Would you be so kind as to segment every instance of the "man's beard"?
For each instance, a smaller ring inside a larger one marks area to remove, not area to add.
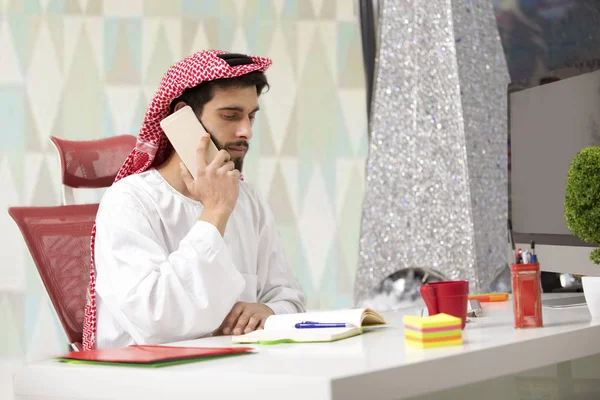
[[[230,146],[237,147],[246,147],[246,155],[249,149],[249,143],[246,141],[240,141],[227,143],[224,145],[217,140],[213,137],[212,138],[214,143],[218,150],[222,150],[223,149],[227,151]],[[244,156],[235,158],[231,157],[231,161],[234,161],[234,166],[238,171],[242,172],[243,168]]]

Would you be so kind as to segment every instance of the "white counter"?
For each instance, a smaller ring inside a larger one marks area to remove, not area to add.
[[[484,304],[486,316],[468,323],[464,333],[465,344],[460,346],[421,350],[404,347],[402,316],[406,314],[417,315],[417,308],[384,314],[391,327],[334,343],[318,344],[283,344],[271,346],[255,346],[257,354],[155,369],[123,367],[68,365],[50,360],[29,365],[15,374],[15,398],[20,399],[163,399],[167,398],[186,399],[216,398],[223,399],[398,399],[430,393],[600,353],[600,320],[591,320],[587,307],[566,309],[543,309],[544,328],[517,330],[513,328],[511,302]],[[214,347],[231,345],[229,336],[176,343],[176,345]]]

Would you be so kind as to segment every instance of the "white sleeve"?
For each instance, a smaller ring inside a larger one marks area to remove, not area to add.
[[[259,293],[259,302],[265,304],[272,309],[275,314],[300,313],[306,311],[306,298],[304,293],[294,276],[286,260],[284,252],[272,213],[265,201],[259,198],[264,216],[263,223],[259,231],[258,246],[258,272],[260,284]]]
[[[178,250],[169,254],[157,237],[147,216],[133,207],[105,210],[98,214],[95,247],[95,261],[97,273],[97,293],[116,319],[138,344],[162,343],[195,338],[211,333],[218,327],[236,302],[245,287],[245,280],[235,266],[220,234],[215,226],[206,222],[198,221],[180,243]]]

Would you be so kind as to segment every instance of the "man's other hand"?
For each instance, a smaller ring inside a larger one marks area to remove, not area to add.
[[[270,315],[274,315],[274,313],[269,307],[264,304],[256,303],[237,302],[224,320],[220,327],[215,331],[214,336],[223,335],[239,335],[251,332],[258,329],[263,329],[266,320]]]

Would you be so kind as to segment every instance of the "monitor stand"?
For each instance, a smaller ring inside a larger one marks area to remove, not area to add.
[[[550,299],[546,299],[542,300],[542,306],[550,308],[565,308],[587,306],[586,301],[583,294],[581,295],[563,297]]]

